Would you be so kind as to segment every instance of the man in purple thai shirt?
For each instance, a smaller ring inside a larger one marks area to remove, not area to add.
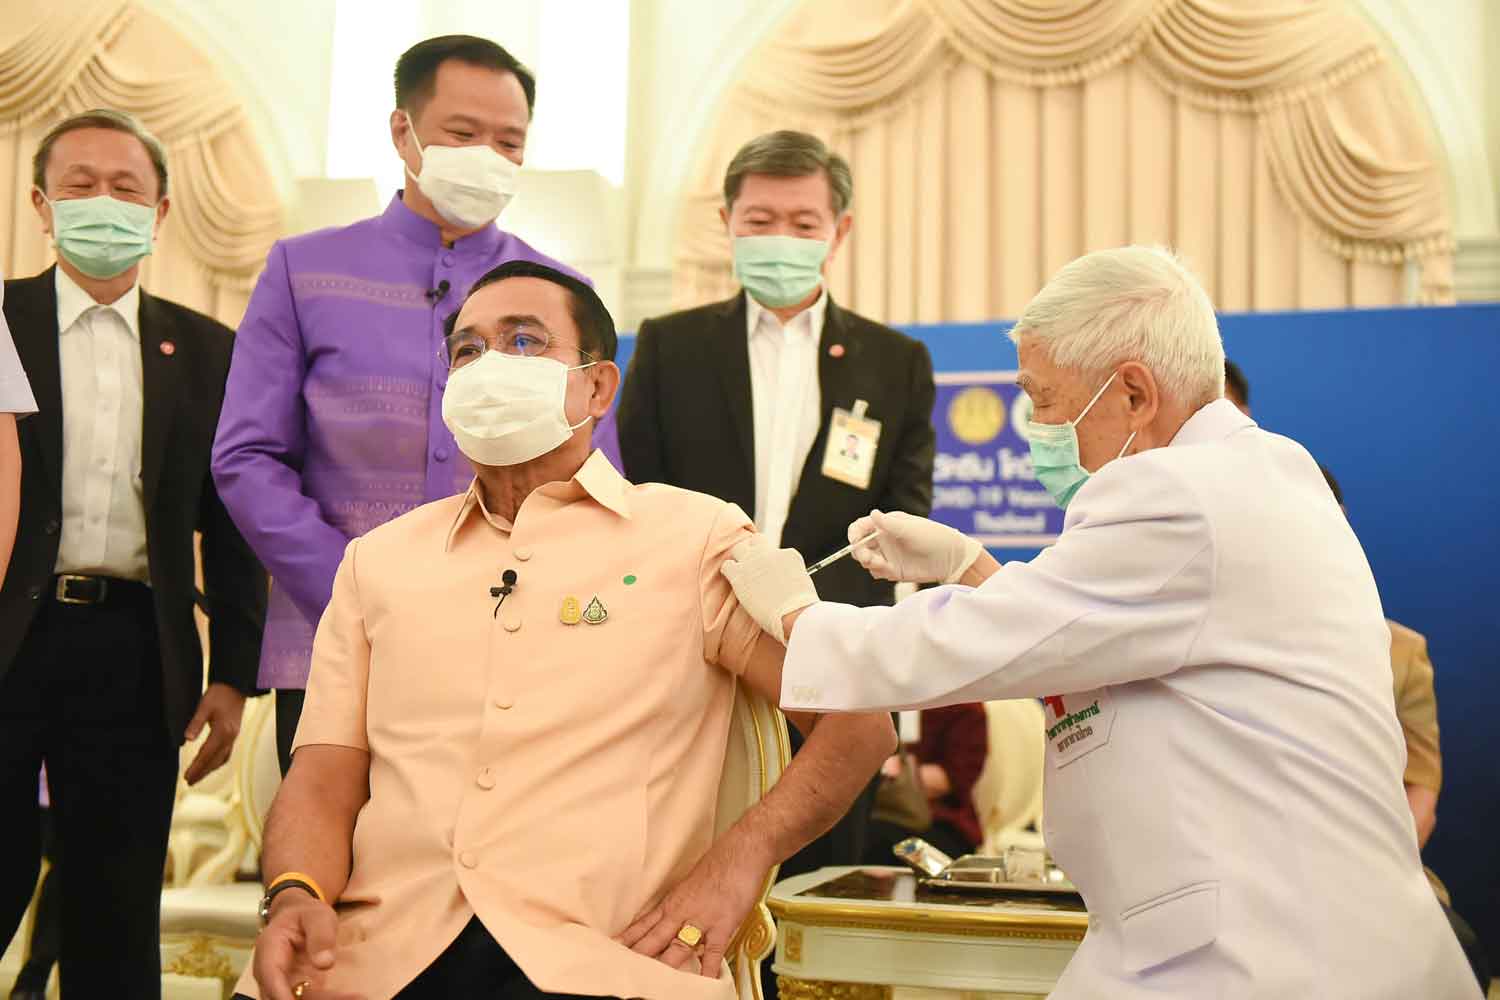
[[[212,462],[213,477],[229,513],[273,578],[258,675],[259,686],[276,689],[278,751],[284,773],[302,703],[314,630],[330,596],[336,569],[348,541],[416,506],[466,490],[472,474],[440,417],[448,366],[441,355],[443,325],[475,279],[506,260],[525,259],[560,266],[493,223],[515,190],[535,97],[533,74],[498,44],[471,36],[442,36],[412,46],[397,62],[390,137],[409,175],[404,188],[378,217],[281,241],[273,247],[238,332]]]

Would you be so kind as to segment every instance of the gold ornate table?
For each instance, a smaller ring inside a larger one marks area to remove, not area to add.
[[[901,868],[839,867],[790,878],[775,885],[767,902],[779,926],[774,965],[783,1000],[1028,1000],[1049,994],[1087,929],[1087,916],[1076,897],[1039,895],[1001,899],[931,889],[920,885],[912,872]]]

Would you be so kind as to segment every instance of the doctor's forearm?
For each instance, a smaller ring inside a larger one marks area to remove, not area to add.
[[[982,550],[979,556],[969,568],[962,574],[957,582],[961,585],[971,587],[977,587],[994,575],[1000,568],[1001,564],[986,550]]]

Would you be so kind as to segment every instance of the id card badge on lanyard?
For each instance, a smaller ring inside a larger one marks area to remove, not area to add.
[[[881,422],[865,416],[869,404],[863,399],[856,401],[852,411],[839,408],[833,410],[823,459],[822,472],[824,476],[862,490],[869,489],[881,430]]]

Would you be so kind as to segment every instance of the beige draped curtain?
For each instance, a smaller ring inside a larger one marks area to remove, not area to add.
[[[1088,250],[1134,242],[1170,244],[1185,254],[1225,311],[1327,308],[1452,301],[1452,224],[1444,176],[1423,117],[1372,28],[1347,0],[814,0],[804,3],[747,62],[726,96],[679,212],[673,298],[683,306],[725,297],[735,288],[719,209],[723,170],[740,143],[762,132],[791,126],[819,134],[850,161],[855,181],[853,233],[833,267],[832,292],[852,309],[889,322],[961,322],[1014,316],[1053,271]],[[1407,289],[1407,263],[1419,274],[1417,290]]]
[[[55,259],[31,204],[31,160],[41,137],[60,118],[91,107],[109,107],[135,114],[166,145],[171,207],[152,256],[143,264],[142,283],[148,290],[236,325],[244,310],[254,279],[282,225],[282,209],[241,102],[210,64],[156,15],[127,0],[4,0],[6,15],[0,22],[0,192],[11,192],[0,204],[0,267],[8,278],[34,274]]]

